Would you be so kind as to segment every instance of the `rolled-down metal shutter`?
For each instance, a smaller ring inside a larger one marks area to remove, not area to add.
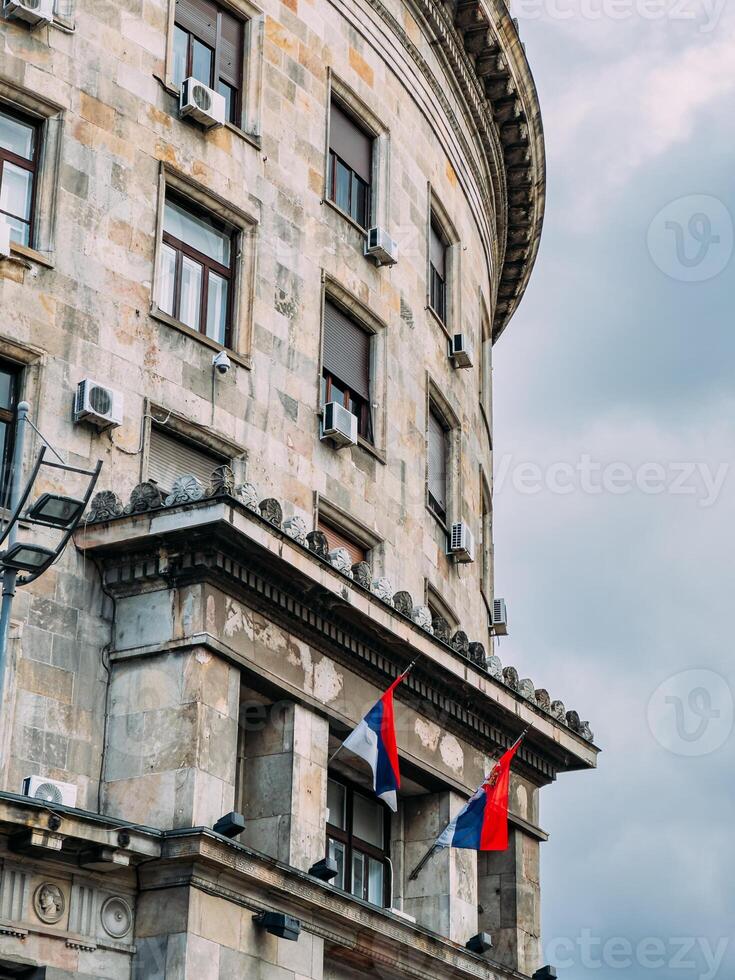
[[[324,315],[324,367],[351,391],[367,401],[370,397],[370,334],[330,301],[326,301]]]
[[[330,524],[319,519],[318,526],[318,530],[322,531],[327,537],[329,549],[345,548],[349,553],[354,564],[365,560],[366,552],[364,548],[345,536],[345,535]]]
[[[201,41],[213,49],[216,45],[217,31],[217,17],[218,13],[217,6],[208,0],[176,0],[175,21],[180,27],[190,32]]]
[[[222,79],[240,90],[242,83],[244,22],[223,11],[221,23],[221,43],[219,57],[219,74]]]
[[[330,149],[335,153],[356,173],[367,183],[371,184],[373,137],[367,134],[336,102],[332,100],[330,115]]]
[[[229,461],[225,458],[196,447],[184,440],[175,437],[156,427],[152,427],[150,437],[147,478],[156,482],[161,490],[170,492],[176,479],[184,475],[194,475],[205,487],[209,485],[213,470]]]
[[[442,510],[446,511],[447,457],[447,434],[441,422],[432,410],[429,415],[428,436],[428,491]]]
[[[430,228],[430,257],[431,263],[440,276],[444,279],[446,275],[446,244],[442,233],[437,224],[435,217],[432,214]]]

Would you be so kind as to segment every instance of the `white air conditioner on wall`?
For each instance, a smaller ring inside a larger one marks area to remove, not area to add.
[[[36,26],[53,21],[53,12],[54,0],[3,0],[3,11],[6,18],[24,21],[32,26]]]
[[[180,116],[190,118],[207,128],[225,125],[226,105],[224,97],[193,77],[189,77],[182,84],[180,95]]]
[[[450,345],[450,355],[454,362],[455,367],[460,368],[468,368],[473,366],[473,352],[466,334],[459,333],[453,335]]]
[[[324,405],[321,440],[330,440],[339,448],[357,444],[357,417],[337,402],[330,402]]]
[[[451,525],[449,547],[449,552],[455,559],[458,562],[466,563],[474,561],[474,541],[473,536],[467,524],[463,522],[458,522]]]
[[[24,778],[22,785],[22,794],[34,799],[57,805],[62,805],[72,807],[76,806],[77,792],[76,785],[62,782],[35,775]]]
[[[74,409],[74,422],[87,421],[102,429],[121,425],[123,421],[123,397],[121,393],[88,378],[79,382],[76,393]]]
[[[378,266],[392,266],[398,262],[398,246],[383,228],[373,227],[367,232],[364,250],[365,257],[371,257]]]
[[[493,633],[498,636],[508,636],[508,621],[506,603],[504,599],[500,598],[493,601],[493,620],[491,625]]]

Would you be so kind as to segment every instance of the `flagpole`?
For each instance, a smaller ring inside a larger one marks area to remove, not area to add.
[[[435,843],[427,852],[409,876],[409,881],[416,880],[421,871],[436,851],[443,848]],[[524,730],[510,748],[505,751],[509,752],[516,748],[533,726],[531,722]],[[490,779],[495,771],[499,767],[497,762],[484,782],[483,785]]]
[[[423,654],[418,654],[414,659],[405,669],[394,682],[392,686],[394,686],[405,678],[409,674]],[[329,767],[337,756],[341,751],[344,745],[344,740],[328,760],[327,767]]]
[[[411,873],[408,880],[411,881],[416,880],[421,871],[435,853],[442,848],[435,843],[427,852]]]

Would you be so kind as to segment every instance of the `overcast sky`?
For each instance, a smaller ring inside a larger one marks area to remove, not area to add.
[[[542,824],[553,836],[543,848],[542,885],[546,962],[556,962],[561,979],[730,980],[735,976],[735,765],[733,725],[735,573],[735,260],[732,255],[735,208],[735,5],[718,0],[527,0],[514,8],[538,86],[547,141],[548,207],[538,263],[520,310],[495,349],[496,593],[507,598],[511,631],[498,654],[589,720],[602,752],[598,772],[564,775],[542,795]]]

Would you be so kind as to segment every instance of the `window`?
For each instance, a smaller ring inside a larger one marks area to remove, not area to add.
[[[367,552],[365,548],[347,536],[343,531],[339,530],[333,525],[320,517],[318,521],[318,530],[323,532],[327,537],[329,549],[332,550],[339,548],[343,548],[347,550],[351,556],[352,564],[356,564],[366,560]]]
[[[9,488],[13,451],[15,414],[18,397],[20,370],[17,366],[0,361],[0,505],[7,507],[9,503]]]
[[[480,531],[481,539],[480,543],[482,559],[481,578],[481,589],[486,602],[490,601],[493,592],[492,577],[492,503],[489,489],[483,476],[481,480],[481,494],[482,498]]]
[[[177,436],[174,432],[165,431],[157,426],[152,426],[150,433],[148,456],[147,479],[155,481],[162,492],[170,492],[176,479],[181,476],[190,474],[196,477],[205,488],[210,484],[213,471],[218,467],[230,463],[229,459],[205,449]]]
[[[382,802],[332,778],[328,780],[327,856],[335,859],[339,872],[332,885],[375,905],[386,907],[388,900],[387,876],[389,853],[389,812]]]
[[[36,177],[38,163],[39,135],[38,127],[27,119],[2,108],[0,112],[0,215],[10,226],[11,240],[27,247],[33,246],[33,214],[34,210]]]
[[[176,0],[173,48],[173,83],[176,88],[180,88],[184,80],[191,76],[218,92],[226,99],[226,117],[230,122],[239,124],[242,112],[243,67],[245,29],[244,22],[208,0]]]
[[[446,238],[435,216],[432,212],[430,224],[429,261],[429,273],[430,285],[429,292],[430,306],[444,324],[447,319],[447,251],[448,247]]]
[[[159,308],[166,313],[224,346],[229,346],[231,339],[231,321],[234,239],[233,230],[203,210],[169,194],[165,202],[160,267]]]
[[[480,362],[480,400],[481,406],[492,444],[492,337],[488,319],[484,316],[482,332],[482,348]]]
[[[374,137],[365,132],[333,99],[330,114],[330,137],[328,179],[328,198],[365,229],[370,223],[373,145]]]
[[[322,377],[322,403],[337,401],[358,417],[358,434],[371,443],[373,439],[370,405],[370,358],[371,334],[330,300],[326,298],[324,312],[323,372]]]
[[[444,421],[432,403],[429,410],[427,441],[428,456],[427,479],[427,501],[429,507],[442,523],[447,523],[447,502],[448,498],[447,487],[448,433]]]

